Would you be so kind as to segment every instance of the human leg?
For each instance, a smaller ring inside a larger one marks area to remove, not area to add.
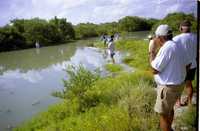
[[[174,109],[172,109],[172,110],[168,118],[169,118],[169,123],[171,129],[172,125],[174,117]]]
[[[187,98],[188,104],[192,104],[193,88],[192,83],[192,81],[188,80],[187,79],[186,84]]]
[[[162,114],[160,114],[160,127],[162,131],[170,131],[171,130],[170,119],[169,121],[169,116]]]
[[[192,104],[193,88],[192,81],[193,81],[195,76],[196,68],[192,69],[191,69],[187,72],[186,81],[186,85],[187,99],[183,104],[185,105],[190,104]]]
[[[115,64],[115,60],[114,57],[115,53],[111,53],[111,55],[112,63]]]
[[[173,130],[171,128],[174,117],[174,112],[173,108],[175,103],[176,103],[177,99],[180,98],[183,89],[183,85],[178,85],[176,86],[158,86],[157,91],[157,96],[156,103],[154,109],[156,112],[160,114],[160,127],[162,130],[163,131],[169,131]]]

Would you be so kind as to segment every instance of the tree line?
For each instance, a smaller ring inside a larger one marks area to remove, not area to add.
[[[193,30],[195,30],[197,25],[195,18],[192,14],[177,13],[168,14],[164,19],[160,20],[151,18],[149,19],[144,18],[135,16],[127,16],[123,18],[116,22],[103,23],[99,24],[87,23],[81,23],[77,25],[72,25],[72,23],[68,22],[66,18],[59,18],[55,17],[47,21],[47,20],[37,18],[29,19],[15,19],[10,21],[10,23],[3,27],[0,27],[0,51],[7,51],[21,49],[30,48],[35,47],[35,43],[38,42],[43,46],[56,45],[60,43],[66,43],[73,40],[79,39],[83,39],[91,37],[95,37],[99,36],[103,34],[108,34],[108,35],[116,33],[130,32],[139,31],[150,30],[154,30],[158,24],[163,23],[169,24],[173,30],[178,31],[178,26],[180,22],[184,19],[188,19],[192,21],[193,25]]]

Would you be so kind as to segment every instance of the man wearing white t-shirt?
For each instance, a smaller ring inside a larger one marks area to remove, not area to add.
[[[186,101],[182,103],[181,103],[179,98],[178,102],[177,102],[179,106],[184,105],[191,104],[192,100],[193,92],[192,80],[194,80],[195,74],[196,69],[197,65],[196,59],[197,57],[197,38],[196,34],[191,33],[190,30],[191,25],[190,21],[186,20],[184,20],[180,25],[180,31],[183,32],[172,39],[178,44],[178,45],[180,49],[184,50],[185,54],[189,59],[190,63],[191,63],[188,72],[187,70],[186,81],[186,87],[188,96]]]
[[[178,98],[180,97],[183,90],[183,84],[185,79],[186,73],[186,65],[188,64],[186,59],[182,58],[183,54],[183,51],[179,49],[175,43],[172,40],[173,34],[172,36],[172,31],[168,25],[160,25],[156,30],[155,34],[160,43],[161,47],[156,56],[156,57],[151,59],[151,65],[153,69],[154,77],[155,80],[157,84],[157,96],[156,103],[154,109],[156,112],[160,114],[160,126],[162,130],[163,131],[171,131],[172,129],[171,127],[174,116],[174,105]]]

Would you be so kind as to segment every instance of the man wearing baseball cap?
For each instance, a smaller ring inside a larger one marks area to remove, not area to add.
[[[197,66],[196,57],[197,59],[197,35],[193,33],[190,32],[190,29],[191,25],[190,21],[186,20],[184,20],[180,25],[180,30],[181,34],[173,38],[173,39],[178,45],[180,49],[184,50],[185,54],[188,57],[191,64],[190,65],[188,68],[188,69],[185,81],[186,81],[186,88],[188,96],[186,101],[182,103],[181,104],[180,98],[177,102],[178,106],[187,105],[187,104],[191,104],[192,102],[193,91],[192,80],[194,80],[196,68]]]
[[[163,131],[171,131],[172,129],[171,127],[174,116],[174,108],[175,103],[179,97],[180,97],[183,90],[183,84],[185,79],[186,73],[186,71],[187,59],[183,58],[183,51],[178,49],[178,48],[175,43],[175,42],[172,41],[172,37],[173,37],[171,28],[167,25],[161,25],[159,26],[158,26],[155,32],[156,36],[159,41],[161,47],[157,54],[155,58],[152,58],[151,63],[152,69],[153,67],[154,78],[157,84],[157,94],[156,103],[154,107],[154,109],[160,116],[160,126],[162,130]]]

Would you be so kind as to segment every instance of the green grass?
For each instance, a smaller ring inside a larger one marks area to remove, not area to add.
[[[197,116],[196,107],[194,106],[190,106],[188,110],[187,108],[187,111],[182,114],[182,115],[178,117],[176,121],[177,121],[176,124],[176,130],[179,131],[184,130],[182,129],[186,127],[188,131],[192,131],[197,129],[197,123],[196,119],[197,121]]]
[[[159,124],[158,116],[153,110],[154,102],[155,104],[156,93],[154,89],[155,85],[153,78],[153,74],[149,71],[148,56],[147,54],[148,44],[144,41],[123,40],[125,41],[119,41],[115,44],[119,50],[127,51],[131,54],[125,58],[123,61],[132,67],[136,68],[136,71],[131,73],[123,72],[119,73],[116,77],[109,77],[100,78],[98,73],[88,71],[81,67],[76,69],[72,68],[67,71],[71,78],[67,81],[64,81],[65,89],[61,92],[54,93],[57,96],[63,98],[63,102],[57,104],[52,106],[45,112],[40,113],[29,121],[26,122],[13,130],[18,131],[66,131],[138,131],[159,131],[158,122]],[[121,71],[121,67],[117,65],[106,65],[106,68],[111,68],[107,70]]]
[[[83,129],[89,131],[98,130],[102,131],[103,130],[113,131],[115,130],[119,131],[128,130],[150,130],[154,131],[157,130],[157,125],[158,121],[156,115],[153,110],[153,106],[155,97],[155,92],[151,85],[153,82],[151,76],[147,72],[140,71],[133,73],[129,74],[125,73],[117,76],[115,78],[109,77],[100,79],[94,82],[91,87],[88,88],[83,91],[81,97],[78,97],[74,95],[71,95],[70,98],[66,99],[62,102],[49,108],[47,112],[42,113],[37,116],[30,121],[25,123],[21,126],[16,129],[17,131],[36,130],[59,130],[63,131],[68,130],[72,130],[74,131]],[[143,123],[143,126],[140,124]]]
[[[116,72],[122,71],[123,69],[124,68],[120,65],[116,64],[106,64],[105,66],[106,70],[107,70],[113,73]]]
[[[125,57],[123,61],[124,62],[130,66],[138,69],[145,70],[149,70],[148,53],[148,41],[138,40],[120,40],[122,41],[118,41],[116,45],[119,50],[124,50],[129,52],[130,54],[130,55]]]

